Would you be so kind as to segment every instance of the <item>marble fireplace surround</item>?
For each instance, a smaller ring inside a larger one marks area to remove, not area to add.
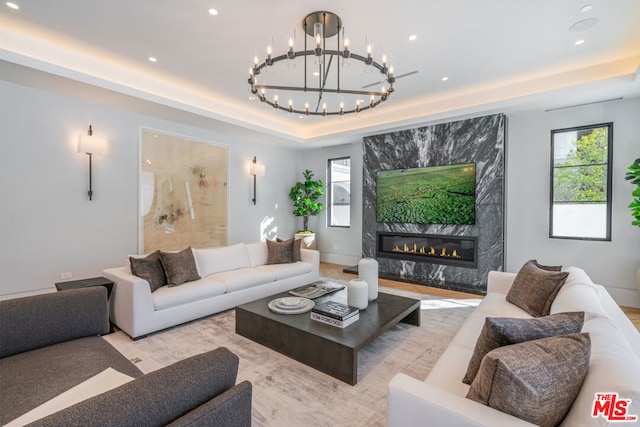
[[[380,276],[416,283],[479,294],[486,293],[487,277],[489,270],[503,270],[504,264],[505,164],[506,117],[503,113],[389,133],[363,138],[363,256],[377,258]],[[383,170],[445,165],[464,163],[476,163],[476,223],[472,225],[408,224],[402,223],[377,223],[376,218],[376,172]],[[435,235],[469,236],[477,238],[477,268],[471,268],[417,261],[377,257],[377,234],[384,232]]]

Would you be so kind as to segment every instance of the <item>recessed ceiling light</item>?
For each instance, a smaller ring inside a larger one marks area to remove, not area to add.
[[[581,40],[578,40],[573,43],[576,45],[580,45],[584,43],[585,42],[582,38]]]
[[[16,10],[18,10],[20,8],[19,5],[13,2],[6,2],[6,5],[10,8]]]
[[[413,34],[415,35],[410,35],[409,38],[410,41],[415,41],[417,39],[417,35]]]
[[[443,81],[447,81],[449,78],[445,76],[444,78],[443,76],[441,80]]]
[[[151,62],[155,62],[153,63],[157,62],[157,58],[156,58],[152,56],[151,56],[147,59]]]
[[[218,15],[218,11],[216,10],[217,9],[211,8],[208,10],[209,14],[210,14],[214,16]]]
[[[314,71],[316,72],[313,72],[313,76],[317,76],[315,77],[319,76],[319,72],[318,71]]]
[[[580,12],[585,13],[591,10],[593,7],[593,6],[589,4],[584,6],[580,9]]]
[[[572,32],[580,32],[588,29],[594,26],[598,23],[598,18],[588,18],[586,19],[580,20],[576,22],[569,27],[569,31]]]

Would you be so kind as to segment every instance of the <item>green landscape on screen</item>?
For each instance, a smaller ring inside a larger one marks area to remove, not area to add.
[[[426,167],[422,168],[379,171],[377,177],[377,222],[402,223],[455,224],[475,224],[475,196],[476,182],[475,163],[443,166]]]

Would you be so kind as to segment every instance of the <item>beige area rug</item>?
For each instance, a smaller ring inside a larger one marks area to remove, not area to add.
[[[381,287],[380,292],[392,293],[422,300],[421,327],[404,324],[396,325],[358,353],[358,384],[351,386],[245,338],[235,334],[235,311],[231,310],[153,334],[141,340],[133,341],[121,331],[105,336],[108,341],[142,370],[147,373],[193,355],[224,346],[240,357],[238,381],[249,380],[253,385],[252,414],[253,426],[386,426],[387,386],[394,375],[400,372],[424,380],[466,317],[481,300],[446,299]]]

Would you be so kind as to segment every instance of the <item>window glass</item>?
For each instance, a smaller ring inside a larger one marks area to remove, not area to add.
[[[328,226],[333,227],[350,227],[350,197],[351,173],[350,157],[344,157],[346,158],[329,159],[328,164],[328,203],[327,218]]]
[[[551,164],[552,168],[550,224],[550,238],[565,238],[603,240],[611,240],[611,187],[612,123],[551,131]]]

